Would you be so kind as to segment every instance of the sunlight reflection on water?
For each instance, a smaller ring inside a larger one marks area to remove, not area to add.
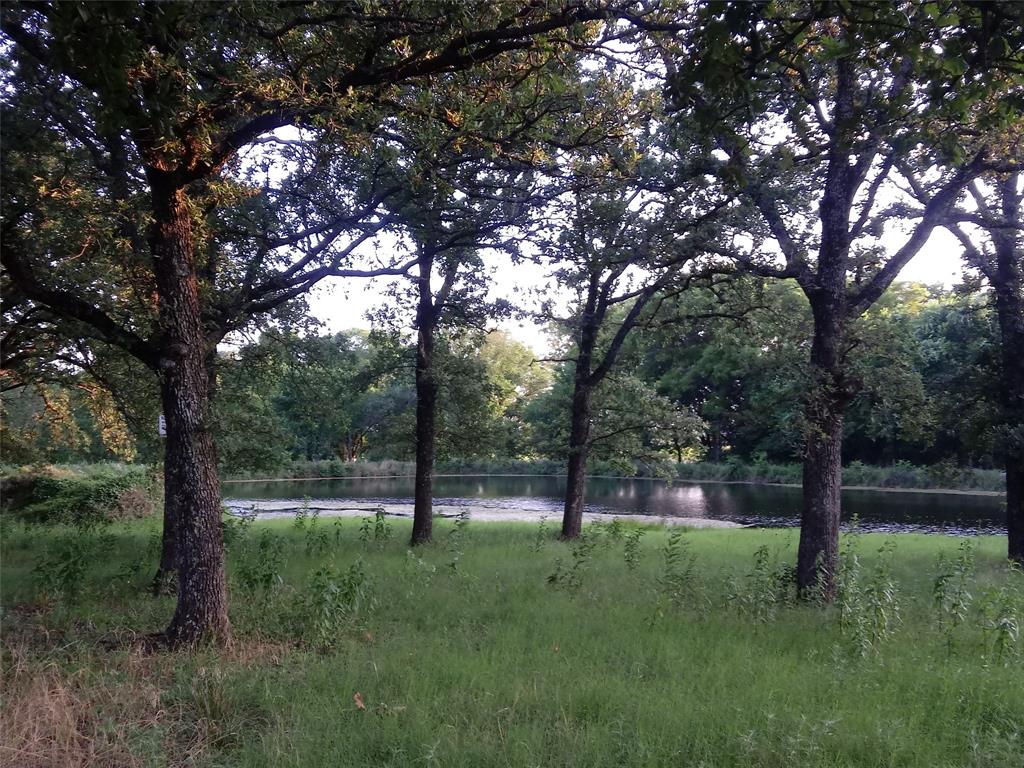
[[[735,484],[686,483],[644,479],[588,478],[586,511],[596,512],[721,519],[764,527],[791,527],[799,524],[801,501],[800,488]],[[844,521],[857,514],[862,530],[886,532],[936,532],[960,535],[1005,533],[1002,497],[927,493],[871,491],[843,491]],[[564,477],[465,476],[441,477],[435,479],[435,504],[457,506],[470,504],[500,510],[518,510],[550,517],[562,514]],[[410,504],[413,493],[413,478],[365,478],[361,479],[231,483],[224,486],[225,495],[235,499],[294,499],[298,508],[303,498]]]

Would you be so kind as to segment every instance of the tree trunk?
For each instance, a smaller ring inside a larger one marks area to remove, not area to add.
[[[421,277],[419,303],[417,311],[418,338],[415,375],[417,399],[416,408],[416,455],[413,526],[411,540],[413,546],[429,542],[432,537],[432,497],[436,436],[436,417],[438,386],[434,370],[434,309],[430,292],[429,277],[431,266],[425,268],[426,277]]]
[[[721,462],[723,441],[721,425],[717,422],[711,425],[710,445],[708,455],[708,461],[716,464]]]
[[[814,322],[814,333],[811,352],[811,381],[805,407],[805,448],[802,483],[803,499],[797,569],[798,590],[806,597],[820,589],[820,595],[830,602],[835,596],[835,578],[838,565],[839,531],[841,512],[841,458],[843,415],[846,401],[842,378],[842,350],[845,308],[838,295],[810,295]]]
[[[1003,389],[1003,421],[1005,432],[1003,443],[1004,463],[1006,471],[1006,491],[1008,546],[1008,557],[1024,566],[1024,261],[1017,252],[1012,237],[1005,237],[1001,242],[997,241],[997,279],[992,281],[995,294],[997,314],[1000,328]]]
[[[570,418],[570,437],[565,500],[561,538],[568,540],[578,538],[582,529],[582,518],[585,496],[586,468],[588,456],[592,392],[592,386],[577,375],[574,387]]]
[[[151,588],[154,595],[171,594],[177,589],[177,524],[178,516],[177,503],[181,493],[179,476],[174,465],[164,465],[164,489],[163,524],[160,559],[157,571],[154,577]],[[167,385],[165,380],[161,386],[161,402],[165,402],[174,395],[164,391]]]
[[[207,363],[207,345],[202,322],[189,211],[184,190],[172,182],[167,173],[149,170],[154,210],[153,246],[157,286],[160,299],[162,401],[168,430],[165,445],[165,470],[171,479],[172,509],[175,513],[178,578],[178,599],[175,614],[163,637],[172,645],[209,641],[224,644],[230,641],[223,539],[215,448],[209,426],[209,373]]]

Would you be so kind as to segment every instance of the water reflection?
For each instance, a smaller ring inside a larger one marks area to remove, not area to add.
[[[730,484],[672,483],[642,479],[590,478],[587,487],[587,510],[597,512],[724,519],[764,527],[787,527],[799,524],[801,501],[800,488]],[[917,531],[965,534],[980,533],[1005,533],[1004,503],[1001,497],[924,493],[860,491],[843,492],[844,521],[856,514],[864,531]],[[551,516],[560,515],[563,503],[564,477],[475,476],[471,477],[438,477],[435,482],[435,497],[438,504],[458,506],[470,503],[479,506],[530,511]],[[224,486],[225,495],[240,499],[291,499],[314,498],[409,503],[413,495],[413,478],[370,478],[366,479],[231,483]]]

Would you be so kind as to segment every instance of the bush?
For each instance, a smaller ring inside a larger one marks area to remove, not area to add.
[[[87,470],[42,466],[17,471],[0,479],[2,489],[3,511],[27,522],[52,524],[61,523],[85,527],[113,520],[142,517],[154,513],[153,479],[146,468],[120,465],[107,465]]]

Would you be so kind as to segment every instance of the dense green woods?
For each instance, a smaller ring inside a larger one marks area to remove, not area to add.
[[[756,307],[734,317],[712,317],[637,331],[629,340],[620,369],[597,390],[592,454],[606,466],[617,462],[622,473],[632,472],[639,460],[655,473],[659,464],[674,461],[790,462],[799,460],[801,435],[799,396],[806,367],[804,351],[809,314],[801,296],[787,285],[756,284],[730,300],[756,302]],[[396,337],[375,333],[352,332],[333,335],[275,333],[221,354],[215,422],[221,471],[230,475],[271,476],[300,461],[412,460],[415,456],[415,395],[413,350]],[[964,287],[954,291],[898,282],[857,329],[864,340],[853,363],[864,387],[851,404],[844,437],[844,460],[869,464],[943,465],[952,476],[961,467],[998,467],[998,335],[993,314],[982,297]],[[439,459],[565,459],[568,444],[565,414],[571,394],[572,365],[540,361],[538,354],[505,332],[441,337],[437,361],[441,391],[437,448]],[[99,401],[111,411],[96,410],[93,380],[84,372],[65,382],[15,390],[4,397],[3,450],[7,463],[158,460],[156,392],[119,412],[106,396]]]
[[[432,480],[438,458],[553,458],[565,461],[567,479],[562,537],[580,538],[588,460],[649,464],[695,458],[801,461],[803,505],[795,576],[802,596],[833,600],[838,590],[842,462],[1001,466],[1006,472],[1008,555],[1024,561],[1024,274],[1021,110],[1024,106],[1024,15],[1015,3],[421,2],[397,3],[9,3],[3,9],[3,445],[5,461],[92,459],[112,455],[162,462],[164,510],[156,592],[177,587],[175,613],[161,638],[171,644],[230,640],[219,473],[274,471],[292,459],[415,458],[416,498],[411,545],[432,540]],[[317,335],[303,297],[326,280],[395,279],[370,334]],[[940,229],[958,238],[969,273],[955,291],[893,282]],[[487,283],[497,262],[543,268],[551,289],[531,306],[491,300]],[[493,328],[518,312],[550,324],[556,350],[545,362]],[[165,418],[166,436],[152,434],[158,413]]]

